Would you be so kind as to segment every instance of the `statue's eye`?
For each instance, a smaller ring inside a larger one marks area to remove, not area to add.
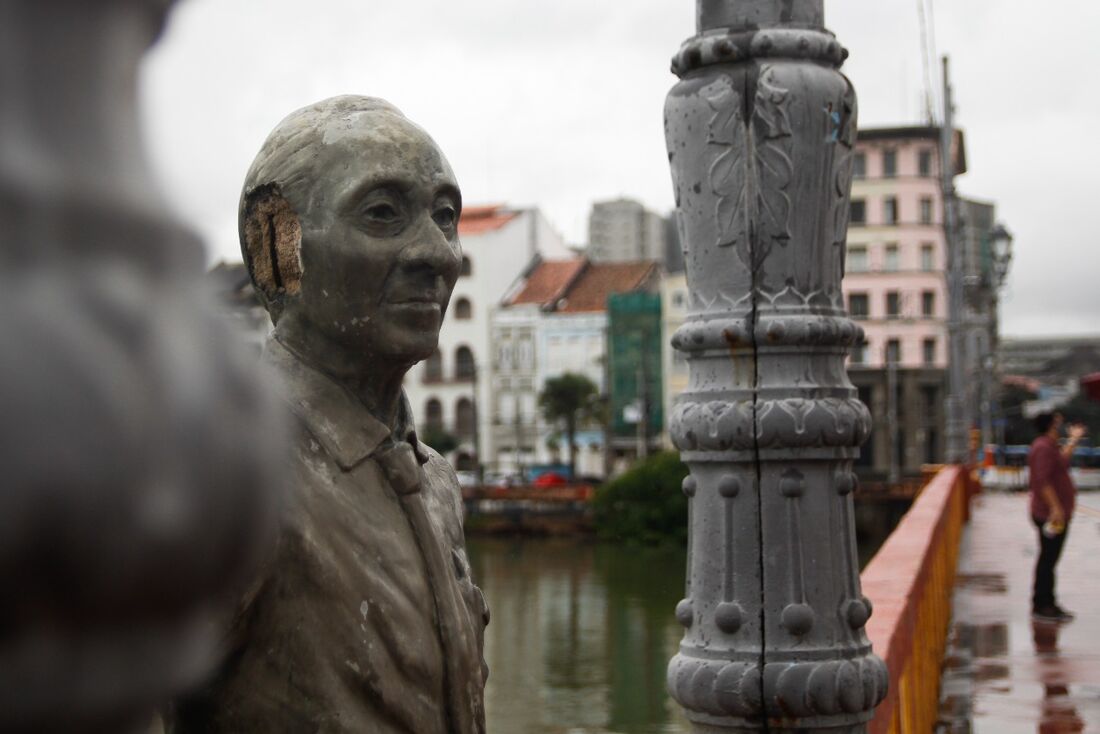
[[[433,214],[433,221],[442,229],[448,229],[454,227],[457,222],[457,213],[454,207],[448,205],[436,208]]]
[[[397,220],[399,216],[397,210],[393,205],[383,202],[368,205],[365,211],[366,216],[371,220],[384,223],[391,223]]]

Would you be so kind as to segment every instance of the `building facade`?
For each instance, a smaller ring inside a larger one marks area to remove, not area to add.
[[[492,368],[488,407],[491,437],[488,441],[492,453],[486,455],[488,468],[505,473],[521,472],[532,465],[563,462],[569,454],[559,427],[546,423],[538,407],[538,397],[546,381],[568,372],[587,376],[604,396],[608,393],[608,370],[607,347],[608,325],[607,300],[613,293],[656,292],[659,286],[659,269],[655,263],[594,263],[583,257],[558,261],[545,261],[517,281],[491,317]],[[605,477],[608,466],[607,444],[603,427],[590,423],[578,433],[577,474]]]
[[[853,159],[853,179],[843,288],[850,316],[864,328],[866,342],[854,348],[848,365],[850,377],[873,414],[872,438],[864,445],[858,466],[865,479],[895,481],[919,473],[922,464],[941,461],[945,447],[942,404],[946,396],[946,369],[949,356],[947,266],[948,259],[940,165],[940,129],[931,125],[861,130]],[[965,157],[960,134],[955,163],[957,173],[965,172]]]
[[[854,350],[850,365],[859,368],[882,368],[891,360],[903,369],[945,369],[948,356],[947,328],[948,306],[946,276],[947,256],[939,162],[938,127],[906,127],[861,130],[855,153],[844,289],[850,315],[861,323],[867,337],[864,346]],[[965,171],[965,161],[960,154],[956,170]]]
[[[565,242],[537,209],[519,209],[494,205],[464,208],[458,225],[463,254],[462,267],[439,338],[439,348],[433,357],[414,366],[406,376],[404,385],[421,436],[427,443],[458,442],[450,458],[458,469],[475,469],[479,456],[485,457],[490,448],[486,443],[491,440],[487,411],[478,409],[491,390],[490,363],[490,312],[500,302],[513,282],[542,258],[560,258],[570,254]]]

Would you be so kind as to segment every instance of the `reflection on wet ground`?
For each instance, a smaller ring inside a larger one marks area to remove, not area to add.
[[[1031,621],[1029,600],[1036,547],[1035,531],[1028,521],[1026,495],[985,494],[976,499],[972,520],[964,535],[954,601],[954,619],[945,663],[941,707],[942,731],[1006,734],[1037,731],[1046,734],[1100,731],[1100,586],[1096,584],[1097,561],[1100,557],[1100,522],[1090,514],[1080,513],[1074,520],[1058,570],[1058,595],[1061,604],[1077,613],[1077,619],[1065,625]],[[1100,496],[1084,495],[1085,504],[1100,506]]]

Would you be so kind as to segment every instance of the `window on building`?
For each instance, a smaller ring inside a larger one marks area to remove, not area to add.
[[[902,355],[901,352],[901,344],[899,339],[888,339],[886,347],[886,358],[887,364],[900,364]]]
[[[469,257],[464,254],[461,261],[460,272],[460,276],[468,276],[472,275],[472,264]]]
[[[898,220],[898,201],[896,197],[886,197],[883,201],[883,218],[884,224],[891,225],[897,224]]]
[[[934,366],[936,359],[936,339],[932,338],[923,339],[922,345],[923,357],[923,362],[925,366]]]
[[[438,433],[443,431],[443,412],[442,403],[437,398],[429,398],[425,404],[424,425],[425,433],[432,432]]]
[[[922,296],[922,316],[929,318],[934,317],[935,313],[935,291],[923,291]]]
[[[896,243],[886,244],[884,252],[884,270],[894,272],[900,269],[899,247]]]
[[[428,358],[424,362],[423,382],[428,383],[433,383],[443,381],[443,367],[441,354],[438,349]]]
[[[896,291],[888,291],[886,294],[886,312],[887,318],[898,318],[900,315],[900,294]]]
[[[497,368],[503,371],[508,371],[512,369],[512,365],[513,349],[510,341],[502,341],[497,344],[496,350]]]
[[[497,411],[500,422],[506,425],[512,424],[515,419],[516,405],[516,401],[512,393],[506,392],[501,392],[496,395],[497,403]]]
[[[856,179],[864,179],[866,176],[866,153],[860,152],[853,155],[853,177]]]
[[[457,299],[455,306],[455,318],[459,320],[468,320],[472,318],[472,306],[470,300],[464,297]]]
[[[850,364],[855,365],[862,365],[866,363],[866,355],[867,347],[865,343],[860,343],[853,346],[850,355]]]
[[[922,149],[918,155],[918,163],[919,175],[923,177],[928,177],[932,175],[932,151],[928,149]]]
[[[471,350],[465,346],[459,346],[455,352],[455,379],[461,381],[469,381],[474,379],[476,371],[474,356]]]
[[[857,225],[862,225],[866,223],[866,202],[862,199],[852,199],[850,206],[850,224]]]
[[[920,224],[932,224],[933,220],[933,201],[931,197],[922,197],[920,200]]]
[[[924,271],[930,271],[934,270],[934,246],[930,243],[923,243],[921,246],[921,269]]]
[[[459,397],[455,404],[455,423],[454,430],[456,437],[462,440],[468,440],[473,438],[476,430],[476,425],[474,408],[472,400],[466,397]]]
[[[897,176],[897,151],[893,149],[886,149],[883,154],[883,173],[884,177],[891,178]]]
[[[869,301],[867,293],[856,293],[854,292],[849,294],[848,301],[850,318],[857,320],[864,320],[869,318]]]
[[[854,273],[866,272],[869,268],[868,261],[868,252],[866,246],[853,246],[848,248],[846,259],[846,271]]]
[[[524,338],[519,342],[518,349],[518,364],[521,369],[529,369],[533,367],[534,357],[534,346],[531,338]]]

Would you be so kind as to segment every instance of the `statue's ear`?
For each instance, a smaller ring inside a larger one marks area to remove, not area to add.
[[[298,216],[289,203],[282,195],[277,184],[266,184],[247,191],[241,213],[244,237],[243,253],[253,282],[263,297],[273,320],[277,319],[287,295],[297,295],[300,291],[302,274],[301,249],[302,231]]]

